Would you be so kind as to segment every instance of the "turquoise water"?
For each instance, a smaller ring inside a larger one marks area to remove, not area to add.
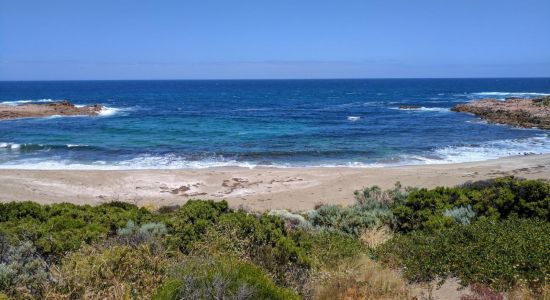
[[[26,102],[46,102],[65,99],[79,105],[99,103],[107,107],[99,117],[56,117],[0,121],[0,168],[79,169],[192,168],[215,166],[347,166],[385,166],[474,161],[527,153],[550,153],[550,139],[547,131],[488,124],[471,115],[451,112],[449,108],[456,104],[482,98],[531,97],[550,94],[550,79],[380,79],[376,80],[319,80],[191,81],[66,81],[44,82],[0,82],[0,102],[11,104]],[[399,105],[420,105],[420,110],[399,110]]]

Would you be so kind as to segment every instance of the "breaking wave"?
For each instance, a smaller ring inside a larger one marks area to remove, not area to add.
[[[434,164],[457,163],[481,161],[512,156],[536,154],[545,154],[550,153],[550,139],[547,134],[534,137],[522,139],[509,139],[486,142],[476,145],[459,145],[437,148],[430,152],[423,155],[406,155],[402,156],[404,164]]]
[[[478,92],[476,93],[471,93],[471,95],[485,97],[510,97],[529,98],[543,96],[550,96],[550,94],[546,93],[526,92]]]
[[[450,108],[436,107],[425,107],[421,106],[423,107],[413,108],[408,108],[392,107],[391,109],[401,110],[405,111],[428,112],[450,112]]]
[[[29,103],[47,103],[57,101],[61,101],[63,100],[44,99],[38,99],[36,100],[22,100],[8,101],[4,101],[0,102],[0,105],[17,105]]]
[[[188,157],[174,154],[163,154],[155,155],[149,154],[139,155],[135,157],[118,161],[111,161],[99,160],[88,162],[77,161],[68,159],[38,158],[32,158],[13,160],[0,164],[0,169],[77,169],[118,170],[141,169],[200,169],[216,167],[242,167],[246,168],[265,167],[285,168],[300,167],[390,167],[410,165],[458,163],[481,161],[519,155],[538,154],[545,154],[550,153],[550,139],[547,133],[535,137],[520,139],[509,139],[493,141],[474,145],[458,145],[442,147],[420,154],[404,154],[374,161],[320,161],[316,163],[284,163],[280,164],[227,158],[220,155],[199,159],[189,159]],[[18,151],[39,150],[47,150],[57,148],[64,148],[68,151],[81,150],[102,150],[96,147],[85,145],[32,145],[12,143],[0,143],[0,150]]]

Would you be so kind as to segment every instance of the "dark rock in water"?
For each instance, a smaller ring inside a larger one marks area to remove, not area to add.
[[[423,106],[411,105],[402,105],[398,107],[400,108],[398,109],[403,109],[405,110],[412,109],[410,110],[419,109]]]
[[[475,102],[457,105],[450,110],[457,112],[465,112],[474,114],[490,122],[528,128],[537,127],[543,129],[550,129],[550,105],[546,105],[546,99],[510,99],[503,101],[492,99],[483,99]]]
[[[100,105],[91,105],[78,107],[68,101],[64,100],[64,101],[42,104],[31,103],[19,105],[0,105],[0,120],[5,119],[31,118],[34,117],[45,117],[58,115],[63,116],[76,116],[80,115],[89,116],[95,116],[99,114],[103,107]]]

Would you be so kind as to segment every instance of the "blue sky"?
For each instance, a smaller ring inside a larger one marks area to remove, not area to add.
[[[147,0],[100,0],[86,1],[64,0],[0,0],[0,80],[111,79],[184,79],[293,78],[383,78],[408,77],[550,77],[550,0],[356,0],[342,1],[278,0],[266,1],[260,0],[220,1],[200,0],[159,1]]]

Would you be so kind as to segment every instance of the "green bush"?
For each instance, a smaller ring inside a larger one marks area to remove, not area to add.
[[[543,180],[523,180],[512,177],[506,177],[497,179],[475,182],[452,188],[440,187],[431,190],[423,189],[412,191],[404,202],[393,206],[392,211],[396,218],[398,231],[407,232],[419,229],[435,230],[453,225],[457,222],[469,222],[474,216],[499,220],[514,216],[525,218],[536,218],[550,222],[550,183]],[[471,207],[472,212],[467,212],[458,219],[456,214],[461,207]]]
[[[536,105],[543,106],[545,106],[550,107],[550,96],[545,96],[541,98],[535,100]]]
[[[479,283],[487,285],[500,290],[506,290],[512,288],[520,283],[536,288],[548,281],[550,274],[550,223],[539,220],[522,219],[514,217],[499,221],[483,219],[466,226],[456,225],[433,232],[423,231],[416,231],[403,235],[398,235],[377,250],[377,255],[385,262],[391,265],[403,267],[404,273],[408,278],[414,281],[429,281],[434,279],[455,276],[459,277],[463,284]]]
[[[303,281],[311,267],[311,262],[306,253],[293,239],[285,227],[284,221],[278,217],[265,214],[260,216],[252,215],[241,210],[219,216],[218,223],[211,226],[199,241],[195,242],[191,248],[191,253],[219,257],[233,257],[251,262],[265,270],[274,280],[278,284],[289,287],[293,287],[299,290],[303,285]]]
[[[307,255],[312,261],[312,266],[316,269],[331,268],[337,265],[343,260],[357,256],[367,250],[361,241],[357,238],[353,236],[339,232],[324,230],[297,230],[291,234],[298,245],[298,246],[306,251]]]
[[[221,215],[231,212],[226,201],[215,202],[211,201],[191,200],[175,211],[171,217],[165,220],[171,234],[170,239],[170,244],[175,247],[179,248],[182,252],[187,253],[192,243],[198,240],[205,234],[207,230],[217,222]]]
[[[5,234],[11,241],[22,240],[31,240],[39,251],[48,255],[58,256],[67,251],[78,249],[82,243],[91,243],[105,238],[115,232],[117,228],[125,226],[128,220],[133,220],[140,222],[151,219],[153,216],[146,210],[131,204],[116,202],[94,206],[84,205],[80,206],[66,203],[47,205],[41,205],[30,202],[13,202],[9,203],[0,203],[0,233]]]
[[[270,280],[269,276],[260,269],[252,264],[234,259],[213,259],[203,258],[201,259],[192,259],[187,261],[177,268],[172,277],[162,286],[157,290],[153,299],[159,300],[184,299],[237,299],[241,300],[252,299],[267,299],[274,300],[299,299],[298,295],[290,290],[278,287]]]
[[[154,290],[161,285],[170,266],[178,263],[179,255],[174,255],[157,246],[156,242],[133,245],[124,245],[108,243],[82,247],[77,251],[72,252],[65,256],[53,272],[54,282],[47,292],[50,298],[57,299],[150,299]]]

